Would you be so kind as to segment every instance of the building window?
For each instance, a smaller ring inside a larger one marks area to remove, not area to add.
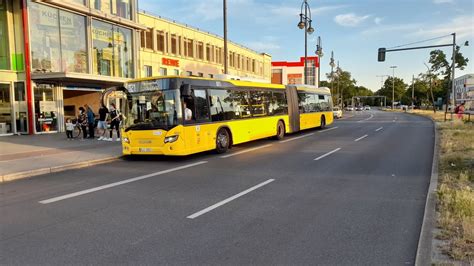
[[[13,124],[11,110],[12,112],[12,105],[10,97],[11,97],[11,93],[10,84],[0,84],[0,107],[2,111],[0,113],[0,135],[7,134],[12,132],[12,126]]]
[[[192,76],[192,71],[186,71],[186,76]]]
[[[101,75],[129,78],[134,78],[133,68],[134,70],[132,50],[133,52],[132,39],[132,30],[96,20],[92,20],[92,29],[93,73]]]
[[[216,49],[216,62],[220,64],[224,63],[223,62],[223,49],[219,47],[217,48]]]
[[[56,72],[63,71],[67,72],[88,73],[88,57],[86,41],[86,21],[85,17],[39,4],[31,3],[30,13],[31,54],[33,71],[50,72]]]
[[[214,78],[214,75],[212,74],[208,74],[209,79],[210,78]]]
[[[212,56],[211,51],[211,46],[210,44],[206,44],[206,60],[209,62],[211,62],[212,58],[211,60],[211,54]]]
[[[164,52],[165,50],[165,36],[164,32],[161,31],[157,33],[157,50],[161,52]]]
[[[0,69],[10,69],[9,62],[9,51],[8,47],[9,43],[8,29],[7,22],[7,1],[0,1]]]
[[[146,32],[142,31],[140,33],[140,46],[141,48],[145,48],[146,46],[146,38],[145,33]]]
[[[229,55],[229,65],[230,67],[234,67],[234,59],[235,55],[234,57],[234,52],[230,52]]]
[[[255,63],[256,65],[255,59],[252,59],[251,71],[254,73],[255,73],[256,69]]]
[[[171,35],[171,53],[175,55],[179,54],[178,53],[178,39],[176,35]]]
[[[204,58],[204,46],[202,42],[198,42],[197,47],[197,58],[203,60]]]
[[[203,73],[199,72],[197,74],[198,77],[202,77],[205,75]]]
[[[152,77],[153,75],[152,70],[152,66],[144,65],[144,76],[147,77]]]
[[[130,19],[131,19],[131,2],[133,1],[127,0],[115,0],[111,1],[107,0],[90,0],[90,6],[95,9],[103,12],[109,14],[115,15],[123,18]],[[81,0],[72,0],[75,2]]]
[[[193,47],[194,45],[194,41],[191,39],[186,39],[185,37],[184,44],[184,53],[186,57],[193,57],[194,55],[194,51]]]
[[[176,76],[180,76],[178,75],[180,74],[178,69],[175,69],[174,71],[174,75]]]
[[[153,49],[153,35],[152,30],[150,27],[149,29],[143,32],[141,32],[141,44],[142,48]]]
[[[167,74],[167,69],[165,68],[160,68],[160,76],[166,76]]]

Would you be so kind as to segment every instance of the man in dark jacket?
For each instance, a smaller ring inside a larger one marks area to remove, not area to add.
[[[87,111],[87,116],[89,131],[89,138],[92,139],[94,138],[95,124],[95,116],[93,111],[92,111],[91,107],[86,104],[85,107]]]

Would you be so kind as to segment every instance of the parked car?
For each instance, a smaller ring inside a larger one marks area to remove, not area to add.
[[[338,118],[336,119],[342,118],[342,110],[338,107],[333,107],[333,112],[334,118]]]
[[[358,106],[358,108],[357,106],[355,110],[358,111],[363,111],[363,107],[362,106]]]
[[[364,110],[371,110],[370,106],[366,106],[365,105]]]
[[[351,106],[347,106],[346,109],[346,111],[354,111],[354,108]]]

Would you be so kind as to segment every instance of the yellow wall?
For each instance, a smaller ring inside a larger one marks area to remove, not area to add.
[[[223,60],[223,40],[221,37],[180,24],[147,14],[139,13],[139,22],[147,26],[152,33],[153,38],[149,48],[139,47],[139,55],[140,77],[145,77],[144,65],[152,66],[153,76],[158,76],[160,73],[160,68],[167,68],[167,75],[174,75],[174,70],[179,69],[180,75],[185,75],[187,71],[192,71],[193,76],[203,72],[204,77],[209,77],[209,74],[223,74],[224,69]],[[231,66],[231,60],[229,59],[229,74],[239,76],[271,80],[271,56],[267,54],[262,54],[230,42],[228,44],[229,57],[235,53],[234,66]],[[238,55],[246,59],[255,60],[255,71],[244,69],[242,62],[239,69],[237,62]],[[193,49],[195,55],[191,58],[184,55],[184,42],[185,38],[194,40]],[[179,42],[179,37],[181,37],[178,54],[172,54],[171,43],[171,35],[176,35]],[[173,66],[169,66],[162,64],[162,57],[174,60],[179,60],[179,67]],[[159,32],[164,32],[164,51],[159,51],[159,45],[157,36]],[[197,55],[198,42],[203,42],[203,59],[199,59]],[[206,46],[211,45],[211,60],[207,61]],[[216,62],[218,57],[217,48],[221,49],[221,62]]]

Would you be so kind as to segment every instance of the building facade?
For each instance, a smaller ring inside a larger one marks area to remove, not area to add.
[[[468,112],[474,113],[474,74],[467,74],[459,77],[454,80],[454,89],[453,94],[455,95],[456,103],[454,104],[458,105],[464,102],[465,104],[465,111]]]
[[[10,134],[14,132],[28,132],[28,113],[26,101],[25,72],[25,59],[24,47],[22,15],[20,2],[11,0],[1,0],[0,3],[0,135]]]
[[[140,55],[141,77],[159,76],[168,75],[190,76],[213,77],[218,74],[224,74],[224,57],[223,38],[219,36],[200,30],[199,29],[141,11],[138,15],[140,23],[145,25],[149,28],[141,33],[139,54]],[[250,49],[228,41],[228,74],[237,76],[269,80],[270,82],[271,76],[271,56],[264,53],[259,53]]]
[[[304,84],[304,57],[300,57],[300,61],[296,62],[278,61],[272,62],[272,77],[271,79],[272,83],[288,85],[289,84]],[[307,57],[307,73],[308,85],[317,85],[318,83],[319,59],[316,55],[315,57]]]
[[[139,31],[147,28],[137,23],[136,1],[129,0],[1,0],[3,7],[0,15],[6,13],[6,19],[0,20],[0,27],[9,29],[6,35],[8,46],[5,50],[14,51],[8,53],[3,62],[11,62],[7,66],[8,75],[2,75],[0,81],[3,85],[2,91],[9,91],[10,103],[10,112],[7,112],[7,104],[1,104],[0,134],[31,133],[46,133],[64,131],[64,121],[69,117],[76,117],[79,107],[88,104],[95,110],[99,107],[100,97],[102,89],[116,85],[137,76],[138,66],[137,43]]]
[[[100,103],[101,92],[106,88],[120,85],[130,79],[150,76],[171,75],[188,75],[208,77],[223,73],[223,39],[215,35],[181,24],[137,11],[137,0],[0,0],[0,135],[19,134],[39,134],[64,131],[64,123],[67,118],[75,118],[78,113],[78,108],[87,104],[97,113]],[[229,74],[271,80],[271,57],[266,54],[261,54],[233,43],[229,43]],[[120,95],[115,95],[117,99],[110,99],[120,106]]]

